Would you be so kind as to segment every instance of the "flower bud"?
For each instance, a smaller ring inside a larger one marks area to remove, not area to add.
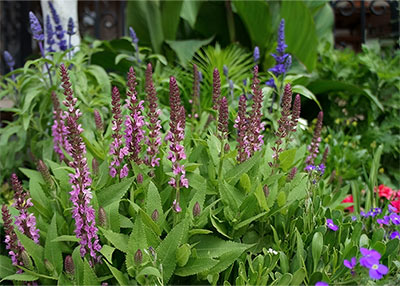
[[[66,256],[64,263],[65,270],[67,274],[69,274],[73,275],[74,273],[75,268],[74,267],[74,263],[71,255],[67,255],[69,256]]]
[[[196,217],[200,215],[201,211],[201,210],[200,206],[198,202],[196,202],[193,208],[193,216]]]
[[[269,187],[266,185],[264,185],[263,190],[264,194],[266,198],[269,196]]]
[[[157,209],[155,209],[152,214],[151,217],[153,221],[157,221],[159,217],[159,213]]]
[[[296,167],[293,167],[290,172],[288,176],[287,177],[287,181],[289,181],[289,182],[293,180],[298,170]]]
[[[48,168],[46,164],[41,160],[40,159],[37,163],[37,168],[38,170],[41,174],[44,180],[49,187],[52,188],[54,187],[54,183],[52,179]]]
[[[100,226],[105,228],[106,226],[107,228],[107,215],[103,207],[101,207],[100,206],[98,215],[99,217],[99,222]]]
[[[104,129],[104,126],[102,121],[101,116],[98,110],[95,109],[94,112],[94,116],[96,128],[99,132],[103,133]]]
[[[99,172],[99,164],[97,160],[95,159],[97,158],[93,158],[92,161],[92,171],[95,176],[97,176]]]
[[[137,176],[137,182],[138,184],[142,184],[143,182],[143,176],[140,172]]]
[[[54,273],[55,268],[54,268],[53,264],[49,261],[50,260],[44,259],[44,263],[46,268],[49,272],[50,273]]]
[[[135,254],[134,257],[134,259],[135,263],[140,264],[142,263],[143,257],[142,251],[139,249],[138,249]]]
[[[26,267],[28,269],[33,269],[33,266],[32,261],[29,255],[26,250],[23,250],[21,254],[22,261],[25,268]]]
[[[227,142],[224,147],[224,152],[227,153],[230,151],[230,146]]]

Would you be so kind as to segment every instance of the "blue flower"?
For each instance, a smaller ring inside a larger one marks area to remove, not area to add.
[[[361,265],[362,266],[368,268],[372,267],[372,265],[379,263],[379,259],[381,258],[381,254],[377,251],[373,249],[369,250],[365,248],[361,248],[360,251],[363,257],[361,257],[359,261]]]
[[[55,44],[54,35],[56,33],[54,33],[50,18],[50,17],[48,14],[46,17],[46,38],[47,38],[46,42],[48,47],[47,46],[47,51],[50,52],[55,52],[55,51],[52,46]]]
[[[139,41],[139,40],[133,28],[131,27],[129,27],[129,31],[130,35],[131,38],[133,43],[137,44]]]
[[[6,50],[5,50],[3,54],[4,58],[5,61],[8,66],[11,70],[14,68],[15,64],[15,62],[13,58],[10,53]]]
[[[55,24],[55,33],[58,40],[59,40],[58,45],[60,49],[60,50],[64,51],[67,50],[67,43],[64,37],[64,30],[61,24],[61,22],[58,14],[52,2],[47,2],[49,3],[49,7]]]
[[[334,231],[337,231],[338,230],[338,226],[334,224],[332,219],[327,219],[326,222],[328,228]]]
[[[30,25],[32,33],[33,38],[38,41],[42,41],[44,40],[44,36],[43,32],[42,27],[39,21],[33,12],[30,11],[29,14],[30,21]]]
[[[260,57],[260,53],[259,48],[258,46],[255,46],[253,54],[254,62],[257,62],[258,61]]]
[[[67,29],[67,34],[71,36],[75,34],[74,29],[74,23],[72,17],[69,17]]]

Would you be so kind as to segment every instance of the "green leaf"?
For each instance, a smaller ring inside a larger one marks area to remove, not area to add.
[[[15,228],[15,232],[22,245],[23,245],[25,249],[33,259],[35,263],[35,265],[38,269],[40,273],[45,273],[46,269],[43,260],[44,262],[44,251],[43,247],[37,244],[32,240],[20,232],[16,229]]]
[[[205,271],[209,270],[217,264],[218,264],[218,260],[208,257],[201,257],[195,258],[191,257],[188,262],[185,266],[181,268],[177,268],[174,273],[176,275],[184,277],[193,275],[205,272]]]
[[[152,276],[157,277],[162,279],[162,276],[158,269],[157,269],[154,267],[148,267],[150,266],[146,267],[139,272],[137,276],[138,278],[144,276]]]
[[[232,2],[236,10],[237,14],[239,15],[245,25],[253,45],[254,46],[256,45],[262,48],[266,45],[266,39],[270,38],[272,33],[271,26],[271,16],[270,11],[268,5],[265,1],[250,1],[236,0]]]
[[[75,274],[74,274],[78,285],[82,285],[83,284],[84,276],[84,264],[80,254],[80,246],[77,246],[74,250],[72,254],[72,258],[74,263],[75,270]]]
[[[269,206],[268,208],[267,201],[265,195],[263,191],[263,188],[261,184],[259,184],[256,189],[254,194],[255,194],[256,197],[259,205],[261,208],[268,212],[269,210]]]
[[[90,266],[87,260],[84,261],[83,283],[84,281],[83,285],[95,285],[98,283],[98,279],[93,270]]]
[[[171,277],[176,267],[176,252],[179,245],[184,241],[182,241],[188,230],[188,223],[186,219],[182,221],[171,230],[165,239],[161,242],[156,251],[158,258],[161,263],[163,267],[163,274],[164,282],[167,283]]]
[[[210,134],[208,139],[207,142],[212,161],[214,162],[214,166],[218,166],[220,160],[221,146],[220,140],[214,135]]]
[[[97,194],[97,198],[100,206],[105,207],[112,203],[116,201],[119,201],[125,194],[131,185],[135,178],[131,177],[123,180],[121,182],[112,185],[100,190]]]
[[[306,270],[303,268],[299,268],[293,275],[293,277],[291,281],[290,285],[301,285],[304,280],[304,279],[306,275]]]
[[[115,248],[110,246],[106,244],[104,245],[103,245],[100,251],[101,254],[110,262],[112,262],[112,256],[115,249]]]
[[[63,261],[61,247],[59,242],[55,241],[54,240],[58,237],[57,230],[56,218],[56,214],[54,214],[50,226],[48,227],[45,245],[44,252],[44,258],[49,260],[51,262],[55,269],[58,275],[62,273],[63,269]]]
[[[247,219],[239,223],[234,225],[234,229],[238,230],[239,229],[250,224],[252,222],[266,215],[267,213],[268,212],[265,212],[261,213],[257,215]]]
[[[182,4],[183,1],[164,1],[161,3],[162,7],[161,15],[162,17],[162,25],[164,37],[167,40],[175,40],[178,26],[180,19],[180,15]]]
[[[316,232],[313,237],[312,242],[312,253],[314,269],[313,271],[315,272],[317,268],[321,255],[323,246],[323,236],[320,232]]]
[[[128,242],[129,238],[126,234],[116,233],[110,230],[102,229],[104,228],[99,227],[103,234],[116,248],[125,253],[129,252],[128,251]]]
[[[255,155],[248,160],[244,162],[237,165],[229,170],[225,175],[226,181],[232,185],[235,185],[240,178],[242,174],[246,173],[258,162],[262,155],[262,152],[256,152]]]
[[[196,28],[195,27],[197,16],[203,2],[201,1],[184,0],[183,3],[181,11],[180,17],[186,20],[189,24],[192,29]]]
[[[241,249],[239,248],[235,248],[230,251],[226,253],[225,253],[219,257],[219,262],[208,271],[208,274],[213,275],[213,274],[217,274],[223,271],[233,264],[245,250],[247,248],[246,247]]]
[[[140,210],[140,215],[144,223],[151,229],[159,236],[161,235],[161,231],[159,227],[152,219],[148,214],[141,209]]]
[[[295,95],[297,93],[302,95],[309,99],[314,101],[319,107],[322,111],[322,108],[318,100],[314,94],[309,90],[305,87],[301,85],[296,85],[292,87],[292,91]]]
[[[146,213],[150,216],[152,215],[155,210],[157,210],[159,214],[159,218],[157,222],[161,222],[164,215],[164,214],[162,206],[161,199],[159,192],[156,186],[155,186],[153,182],[150,182],[148,188],[146,200]]]
[[[208,235],[198,235],[200,236],[193,237],[193,241],[191,241],[191,244],[196,244],[195,249],[196,249],[197,257],[208,257],[217,258],[231,251],[236,250],[244,251],[253,245],[238,243],[236,242],[223,240],[217,237]]]
[[[21,274],[15,274],[9,275],[3,278],[0,282],[7,280],[16,281],[34,281],[38,280],[38,277],[28,274],[23,273]]]
[[[131,285],[131,284],[127,278],[125,277],[124,273],[120,271],[116,268],[114,268],[111,264],[104,260],[104,261],[119,284],[120,285]]]
[[[179,267],[183,267],[188,261],[191,254],[191,250],[190,245],[186,243],[186,244],[181,245],[178,249],[176,253],[176,260]]]
[[[134,58],[130,55],[126,54],[118,54],[115,58],[115,65],[118,65],[121,60],[126,59],[132,59]]]
[[[281,15],[285,20],[285,41],[288,46],[287,51],[295,56],[306,66],[308,71],[311,71],[315,68],[317,56],[317,46],[318,44],[315,26],[312,14],[303,1],[283,1],[281,8]]]
[[[201,47],[206,45],[210,43],[214,37],[210,37],[210,38],[203,40],[175,40],[177,41],[167,40],[166,42],[177,55],[180,64],[184,67],[186,67],[189,61],[191,61],[196,51],[200,49]]]
[[[111,90],[111,84],[108,75],[104,69],[103,68],[103,67],[95,65],[89,65],[91,66],[87,67],[86,71],[90,74],[96,79],[97,83],[101,88],[103,93],[108,94]]]
[[[6,256],[0,255],[0,278],[3,278],[9,275],[11,275],[15,273],[15,269],[10,258]]]
[[[52,242],[79,242],[79,240],[76,236],[72,235],[64,235],[60,236],[52,240]]]
[[[218,217],[217,219],[214,215],[210,213],[210,219],[213,226],[219,233],[226,237],[230,239],[232,239],[232,237],[228,235],[227,231],[227,227],[226,229],[225,225],[218,221]]]
[[[271,285],[291,285],[291,283],[293,275],[289,273],[284,273],[286,274],[283,274],[279,280],[274,281]]]
[[[290,191],[286,200],[290,202],[295,200],[299,200],[305,197],[306,195],[307,190],[306,187],[308,179],[308,177],[307,176],[303,176],[301,179],[299,184],[291,190]]]

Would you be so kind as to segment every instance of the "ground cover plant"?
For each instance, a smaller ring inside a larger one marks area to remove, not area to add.
[[[309,99],[319,105],[317,98],[289,73],[292,55],[287,53],[284,32],[285,21],[281,21],[276,51],[273,56],[277,62],[269,72],[260,72],[259,52],[255,47],[253,56],[234,46],[222,51],[218,45],[198,52],[187,70],[162,66],[163,57],[138,48],[138,39],[132,29],[130,39],[122,40],[132,47],[114,58],[114,64],[126,67],[123,71],[108,73],[100,66],[92,65],[90,54],[105,52],[100,42],[69,57],[71,49],[51,54],[51,59],[43,57],[12,72],[5,79],[3,93],[16,97],[18,118],[2,129],[2,146],[15,142],[19,144],[18,151],[11,147],[2,152],[11,158],[30,144],[36,167],[20,166],[17,173],[7,174],[12,191],[2,197],[2,239],[0,277],[3,284],[56,285],[186,285],[190,284],[233,285],[273,285],[398,284],[400,280],[399,242],[400,238],[400,191],[382,184],[378,178],[384,144],[377,144],[372,153],[356,153],[365,160],[363,183],[334,174],[336,169],[346,169],[344,164],[336,162],[341,153],[353,153],[354,149],[325,148],[330,140],[346,140],[339,136],[327,139],[330,127],[324,127],[324,111],[319,111],[314,124],[305,127],[301,102]],[[38,40],[43,41],[35,19],[31,16]],[[38,90],[37,95],[30,95],[31,89]],[[307,128],[313,131],[307,137]]]

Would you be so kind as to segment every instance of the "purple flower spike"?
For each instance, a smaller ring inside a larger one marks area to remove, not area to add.
[[[360,251],[363,257],[360,258],[360,265],[364,267],[369,268],[373,265],[378,263],[381,257],[381,254],[375,250],[374,249],[370,250],[369,250],[366,248],[360,248]]]
[[[239,163],[243,162],[248,159],[249,155],[247,152],[249,144],[248,137],[248,118],[246,110],[246,96],[242,94],[239,100],[239,105],[237,118],[235,120],[234,128],[237,130],[238,134],[237,133],[238,151],[237,160]]]
[[[221,94],[221,89],[220,76],[219,72],[217,68],[215,68],[213,72],[213,109],[217,111],[219,108],[219,106],[218,106]]]
[[[369,275],[371,279],[375,279],[379,280],[380,279],[385,275],[388,273],[388,267],[382,264],[379,264],[379,262],[376,263],[370,266]]]
[[[323,281],[320,281],[316,283],[315,286],[329,286],[329,284]]]
[[[159,152],[159,148],[161,144],[161,140],[160,131],[161,128],[159,116],[161,111],[158,107],[156,90],[153,83],[152,76],[152,66],[150,62],[147,67],[146,74],[146,89],[147,99],[149,106],[149,114],[148,134],[146,138],[146,145],[148,146],[146,151],[147,155],[146,155],[144,160],[145,164],[152,167],[159,166],[159,162],[160,158],[156,158]]]
[[[64,33],[65,32],[61,24],[61,22],[58,14],[52,2],[49,1],[49,6],[55,25],[55,31],[57,39],[59,40],[58,43],[60,50],[64,51],[67,50],[67,41],[65,40]]]
[[[55,154],[56,152],[61,162],[64,158],[63,148],[68,154],[72,155],[71,154],[71,147],[67,139],[68,135],[67,127],[65,125],[65,121],[66,117],[63,115],[57,95],[53,90],[51,96],[53,104],[53,121],[52,132],[54,148]]]
[[[257,62],[258,61],[260,57],[260,53],[259,48],[258,46],[255,46],[253,54],[254,62]]]
[[[306,159],[306,164],[310,164],[313,165],[314,161],[317,156],[319,152],[319,145],[321,141],[321,134],[323,118],[323,113],[321,110],[318,115],[316,126],[314,130],[314,134],[311,143],[308,147],[309,154],[307,158]]]
[[[43,32],[42,27],[39,21],[33,12],[30,11],[29,14],[30,21],[30,25],[32,33],[33,38],[38,41],[42,41],[44,40],[44,36]]]
[[[4,58],[4,59],[6,63],[10,69],[12,71],[15,65],[15,62],[13,58],[10,53],[6,50],[5,50],[3,54]]]
[[[326,222],[327,227],[332,230],[335,231],[339,230],[338,229],[338,226],[334,224],[332,219],[327,219]]]
[[[130,159],[134,161],[137,164],[141,164],[142,161],[139,157],[141,149],[142,140],[144,139],[144,132],[143,128],[144,124],[144,116],[142,115],[143,109],[143,105],[144,101],[139,101],[137,97],[136,86],[137,85],[135,72],[133,68],[134,67],[130,67],[127,78],[127,100],[126,100],[129,112],[129,115],[126,116],[125,123],[125,134],[126,146],[128,149]]]
[[[15,266],[19,265],[22,266],[24,265],[22,261],[21,255],[24,250],[25,250],[21,243],[19,242],[16,234],[14,230],[13,222],[11,216],[11,215],[6,205],[3,205],[2,207],[3,229],[4,227],[5,238],[4,242],[5,244],[5,248],[7,249],[12,261],[12,264]]]
[[[68,135],[68,140],[71,146],[72,161],[69,165],[74,169],[74,173],[69,174],[70,178],[70,183],[72,188],[70,199],[73,205],[72,210],[72,216],[75,222],[75,233],[80,245],[80,253],[83,258],[88,253],[90,256],[90,262],[91,266],[100,261],[100,257],[98,253],[101,249],[97,232],[95,217],[95,212],[90,203],[92,196],[90,187],[92,182],[86,156],[86,147],[81,136],[83,130],[78,121],[82,114],[79,109],[76,108],[77,98],[74,97],[67,69],[64,64],[60,64],[60,70],[62,85],[66,99],[63,103],[69,109],[65,113],[67,123]]]
[[[220,132],[221,138],[226,138],[228,134],[228,105],[227,100],[225,96],[223,96],[220,101],[219,111],[218,116],[219,114],[218,121],[218,129]]]
[[[46,18],[46,35],[47,51],[50,52],[55,52],[54,48],[53,50],[53,46],[55,43],[54,36],[55,32],[53,30],[52,23],[51,25],[50,15],[47,15]]]
[[[74,30],[74,22],[71,16],[70,18],[69,16],[67,30],[67,34],[71,36],[75,34],[76,32]]]
[[[139,40],[133,28],[131,27],[129,27],[129,31],[132,42],[136,44],[137,42],[138,44]]]

